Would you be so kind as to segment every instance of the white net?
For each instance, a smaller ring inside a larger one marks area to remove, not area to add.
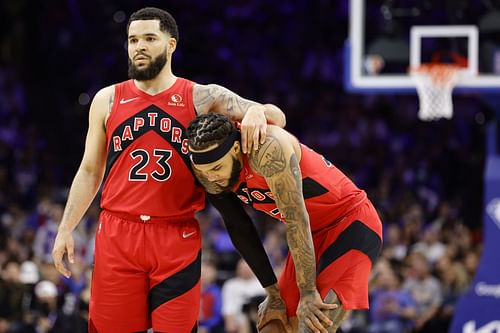
[[[423,64],[417,68],[411,71],[411,76],[415,82],[419,98],[419,107],[418,118],[424,121],[428,121],[437,120],[441,118],[451,119],[453,114],[452,91],[460,77],[465,71],[463,67],[456,65],[439,63],[439,64],[431,63],[433,64]]]

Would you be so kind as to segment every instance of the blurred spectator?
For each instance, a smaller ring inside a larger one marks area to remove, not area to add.
[[[242,259],[240,259],[237,264],[235,277],[229,279],[223,284],[222,291],[222,296],[223,300],[222,307],[222,312],[224,317],[226,333],[239,333],[242,328],[245,324],[245,317],[243,311],[243,305],[251,299],[249,298],[259,295],[266,295],[264,290],[246,262]]]
[[[433,226],[429,226],[424,230],[422,240],[413,245],[411,249],[412,252],[419,252],[423,254],[429,263],[434,264],[445,254],[446,250],[446,246],[439,240],[440,235],[439,230]]]
[[[384,244],[382,256],[389,260],[403,261],[406,257],[408,250],[408,245],[404,243],[401,233],[401,227],[395,223],[391,223],[384,226],[385,231]]]
[[[53,332],[53,328],[58,316],[58,310],[57,303],[58,291],[56,286],[53,282],[46,280],[42,280],[36,284],[35,289],[36,303],[32,325],[35,328],[36,332],[44,333]]]
[[[480,255],[477,251],[471,250],[466,255],[464,259],[464,265],[468,278],[469,281],[472,282],[478,266],[479,265],[479,261]]]
[[[47,218],[44,224],[37,229],[33,245],[33,249],[35,256],[44,262],[52,263],[52,250],[54,242],[57,232],[58,225],[62,217],[64,206],[63,202],[59,201],[52,201],[49,209]]]
[[[2,269],[0,277],[0,317],[10,323],[14,323],[22,321],[23,317],[23,310],[22,305],[24,290],[20,276],[20,266],[18,260],[8,260],[2,265]]]
[[[415,332],[439,332],[435,330],[435,318],[443,301],[443,297],[441,288],[441,284],[435,277],[431,275],[430,265],[424,255],[418,252],[413,252],[409,258],[409,268],[407,272],[407,276],[403,288],[408,290],[414,299],[416,304]]]
[[[20,269],[20,282],[24,284],[30,285],[34,285],[39,281],[40,277],[37,265],[32,261],[25,261],[21,264]]]
[[[413,327],[414,320],[416,319],[416,306],[415,301],[412,295],[408,290],[402,289],[402,283],[403,279],[402,275],[394,271],[390,265],[386,265],[384,269],[379,270],[374,287],[370,294],[371,298],[370,315],[371,322],[368,327],[368,333],[401,333],[410,332]]]
[[[424,224],[423,218],[424,216],[423,211],[420,205],[416,204],[412,204],[404,214],[403,217],[403,238],[406,243],[411,246],[419,241],[422,228]]]
[[[285,225],[282,223],[277,225],[268,231],[267,232],[263,244],[265,249],[267,253],[272,266],[276,269],[284,264],[286,256],[287,249],[286,238],[286,230]]]
[[[69,266],[71,272],[71,276],[69,278],[65,278],[61,279],[61,281],[65,291],[72,294],[76,299],[78,299],[83,290],[87,287],[87,278],[85,274],[85,263],[80,255],[75,255],[75,262]]]
[[[201,301],[199,323],[199,333],[223,333],[223,320],[221,311],[222,307],[221,288],[216,284],[217,276],[217,268],[213,263],[207,260],[203,260],[201,267]]]
[[[441,332],[448,332],[452,317],[454,313],[455,305],[459,299],[467,290],[471,282],[468,276],[464,265],[457,261],[452,261],[448,256],[443,256],[438,262],[436,266],[437,274],[440,279],[442,285],[443,299],[436,321],[436,325]]]
[[[259,296],[254,296],[249,299],[244,305],[243,303],[242,311],[244,315],[243,322],[238,332],[239,333],[258,333],[257,329],[258,313],[258,308],[259,304],[263,302],[266,297],[262,295],[257,295]]]

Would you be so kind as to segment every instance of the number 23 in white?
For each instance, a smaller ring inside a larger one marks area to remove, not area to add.
[[[145,150],[141,149],[137,149],[129,153],[133,160],[138,160],[130,170],[129,175],[129,181],[146,181],[149,175],[150,176],[157,181],[165,181],[169,179],[171,175],[172,171],[170,166],[168,162],[172,155],[172,150],[154,149],[153,156],[156,157],[156,164],[160,167],[155,170],[149,173],[142,172],[145,166],[149,164],[150,158],[150,154]]]

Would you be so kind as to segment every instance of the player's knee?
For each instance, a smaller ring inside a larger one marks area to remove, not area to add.
[[[275,319],[270,321],[263,327],[259,330],[259,333],[287,333],[287,331],[283,324],[280,320]]]
[[[340,326],[343,320],[348,316],[349,310],[346,310],[334,290],[330,289],[324,299],[324,303],[337,304],[338,306],[336,309],[328,310],[326,314],[332,321],[333,325],[329,327],[328,332],[331,333],[335,333]]]

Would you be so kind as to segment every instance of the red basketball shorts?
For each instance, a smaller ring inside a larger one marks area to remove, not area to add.
[[[102,333],[131,332],[144,331],[151,327],[156,331],[163,332],[189,333],[196,331],[200,300],[201,238],[198,222],[192,217],[175,220],[128,216],[102,211],[96,233],[95,260],[92,279],[89,321],[89,331]]]
[[[346,309],[368,309],[368,281],[372,265],[381,250],[382,240],[382,225],[378,215],[372,204],[368,200],[336,223],[332,223],[331,227],[320,230],[312,234],[316,257],[317,273],[316,287],[323,299],[330,289],[334,290]],[[285,266],[279,280],[279,287],[287,308],[287,313],[289,317],[295,316],[300,298],[299,290],[297,286],[295,267],[290,253],[289,252]]]

